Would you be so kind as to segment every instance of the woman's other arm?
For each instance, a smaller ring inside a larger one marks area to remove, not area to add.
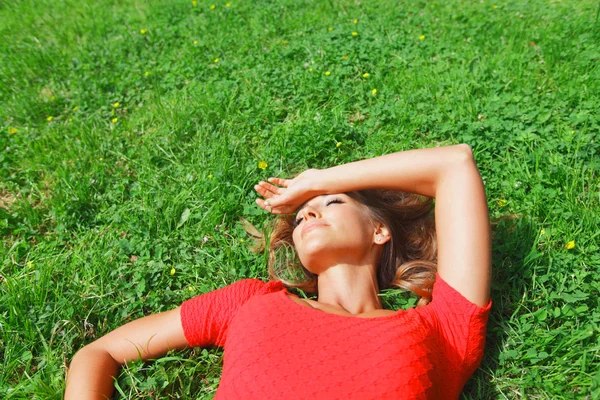
[[[188,343],[184,335],[180,314],[180,307],[172,310],[138,319],[120,327],[97,340],[87,345],[77,352],[72,361],[68,371],[65,395],[65,400],[76,399],[110,399],[114,389],[113,380],[122,365],[127,362],[139,359],[145,360],[157,358],[165,355],[169,350],[186,348]]]
[[[276,195],[268,200],[272,208],[265,207],[263,199],[256,201],[260,206],[275,213],[279,212],[279,205],[290,205],[292,196],[303,201],[307,198],[322,194],[340,193],[368,189],[390,189],[415,193],[435,198],[435,213],[438,250],[438,272],[443,279],[466,298],[479,306],[485,306],[489,300],[491,267],[490,228],[485,191],[470,146],[462,144],[453,146],[405,151],[350,163],[322,170],[308,170],[292,180],[273,178],[270,182],[288,187],[280,192],[277,187],[263,183],[260,194],[265,195],[267,191]]]

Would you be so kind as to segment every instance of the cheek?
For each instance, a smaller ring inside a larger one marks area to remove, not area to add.
[[[370,220],[366,217],[360,214],[352,214],[340,217],[340,223],[339,227],[341,232],[345,233],[350,240],[355,241],[364,241],[370,239]]]

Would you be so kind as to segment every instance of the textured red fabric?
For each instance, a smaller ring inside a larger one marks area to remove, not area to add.
[[[282,398],[309,399],[457,399],[464,385],[480,363],[485,343],[485,330],[491,303],[482,308],[470,302],[437,275],[430,305],[398,312],[392,315],[372,318],[362,318],[332,314],[300,305],[289,299],[281,282],[264,282],[254,279],[246,279],[184,302],[181,309],[182,323],[186,338],[191,346],[224,346],[224,361],[222,377],[215,399],[259,399]]]

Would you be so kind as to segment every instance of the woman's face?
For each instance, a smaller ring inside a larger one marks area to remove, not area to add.
[[[371,263],[374,253],[373,249],[375,234],[375,226],[369,217],[363,205],[344,194],[331,194],[314,197],[298,209],[295,226],[293,233],[293,241],[301,263],[311,272],[318,274],[329,266],[341,263],[357,264]]]

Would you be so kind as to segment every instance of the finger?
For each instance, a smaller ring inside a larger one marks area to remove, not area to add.
[[[278,188],[270,184],[261,181],[259,184],[255,185],[254,188],[259,194],[267,199],[280,194],[283,193],[284,188]]]
[[[271,211],[275,208],[280,204],[279,199],[280,196],[276,196],[278,197],[271,197],[265,200],[265,202],[264,206],[267,207]]]
[[[281,192],[281,188],[273,185],[269,183],[260,181],[259,186],[260,186],[274,194],[280,194]]]
[[[267,200],[263,200],[258,198],[255,201],[260,207],[271,214],[282,214],[283,212],[282,210],[276,209],[270,204],[271,200],[272,199]]]
[[[278,211],[278,213],[283,213],[283,210],[289,208],[289,197],[288,193],[284,192],[282,194],[272,197],[266,200],[271,208],[272,212]]]
[[[267,179],[270,182],[278,185],[288,187],[291,181],[291,180],[280,178],[272,177]]]
[[[263,209],[268,212],[272,212],[270,210],[270,207],[267,207],[265,204],[265,200],[258,198],[255,201],[257,205]]]
[[[274,195],[263,187],[259,185],[254,185],[254,189],[262,196],[266,198],[272,197]]]

